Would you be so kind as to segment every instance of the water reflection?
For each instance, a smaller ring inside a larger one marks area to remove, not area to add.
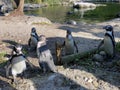
[[[78,9],[74,8],[74,13],[80,13],[80,18],[83,18],[85,14],[85,12],[86,12],[90,10],[93,10],[97,7],[94,7],[90,8],[84,8]]]

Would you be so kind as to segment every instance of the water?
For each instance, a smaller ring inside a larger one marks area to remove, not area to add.
[[[71,8],[73,7],[67,6],[54,6],[44,7],[39,9],[33,10],[25,11],[25,14],[29,15],[33,15],[42,17],[46,17],[52,21],[52,22],[65,23],[65,22],[70,20],[74,20],[78,22],[83,22],[92,23],[101,22],[112,19],[116,17],[116,13],[117,15],[120,11],[120,4],[112,3],[110,4],[105,4],[108,6],[100,6],[96,8],[76,9]]]

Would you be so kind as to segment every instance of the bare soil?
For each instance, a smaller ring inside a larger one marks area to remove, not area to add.
[[[63,43],[64,40],[66,35],[66,30],[69,29],[71,30],[80,52],[84,52],[96,48],[103,37],[104,35],[105,30],[102,29],[102,27],[109,24],[113,26],[114,28],[116,42],[120,41],[120,31],[119,33],[120,27],[120,19],[117,19],[101,23],[93,24],[79,23],[76,25],[71,25],[55,23],[51,23],[48,19],[40,17],[21,16],[23,17],[18,17],[10,18],[0,17],[0,52],[3,53],[3,52],[8,54],[11,52],[11,48],[13,44],[20,43],[22,46],[23,44],[24,52],[32,64],[34,64],[35,68],[31,69],[28,64],[28,68],[26,71],[27,78],[22,79],[18,76],[17,81],[18,79],[18,85],[11,84],[11,76],[8,78],[5,77],[5,69],[3,64],[1,64],[0,69],[0,90],[120,90],[120,66],[116,66],[120,64],[115,64],[107,62],[101,63],[93,61],[91,61],[95,64],[93,66],[95,67],[87,67],[83,65],[82,66],[78,64],[72,64],[65,66],[64,65],[58,66],[57,64],[58,73],[50,73],[44,74],[40,71],[36,54],[36,51],[28,52],[28,40],[30,37],[31,28],[34,27],[37,29],[38,36],[42,34],[46,35],[48,41],[48,45],[55,59],[55,41],[59,41],[59,42]],[[118,52],[116,60],[120,60],[119,55],[120,55]],[[84,58],[83,60],[79,60],[84,63]],[[89,62],[88,65],[89,66]]]

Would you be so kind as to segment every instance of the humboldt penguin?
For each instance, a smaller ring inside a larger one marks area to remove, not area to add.
[[[104,50],[108,58],[113,58],[115,55],[115,41],[113,27],[110,25],[108,25],[102,28],[106,30],[105,36],[104,34],[104,38],[101,42],[98,47],[98,50],[103,44]]]
[[[27,61],[24,54],[22,52],[22,46],[18,45],[16,46],[14,46],[12,52],[12,53],[7,63],[6,68],[6,74],[7,78],[9,75],[9,71],[11,68],[11,72],[13,77],[13,82],[16,83],[17,83],[16,78],[17,75],[20,74],[24,74],[24,72],[26,69],[26,61],[30,64],[29,61]]]
[[[65,47],[65,55],[70,55],[75,53],[75,47],[76,49],[77,54],[78,52],[78,48],[76,43],[72,35],[70,30],[67,30],[66,33],[66,37],[64,42],[62,46]]]
[[[49,71],[56,72],[56,67],[53,60],[53,57],[50,50],[49,49],[47,45],[46,39],[45,35],[41,35],[39,38],[39,40],[37,44],[37,48],[36,52],[37,50],[37,55],[39,59],[39,64],[43,72],[45,73]]]
[[[37,46],[38,38],[39,38],[36,32],[36,29],[33,27],[31,30],[31,36],[28,42],[28,44],[30,48],[30,50],[35,50]]]

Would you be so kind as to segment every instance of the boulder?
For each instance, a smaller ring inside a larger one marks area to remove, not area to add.
[[[74,2],[73,5],[73,7],[82,8],[86,8],[95,7],[97,6],[93,3],[81,2]]]
[[[99,54],[95,54],[93,57],[93,60],[98,61],[103,61],[104,59],[104,57],[103,56]]]

